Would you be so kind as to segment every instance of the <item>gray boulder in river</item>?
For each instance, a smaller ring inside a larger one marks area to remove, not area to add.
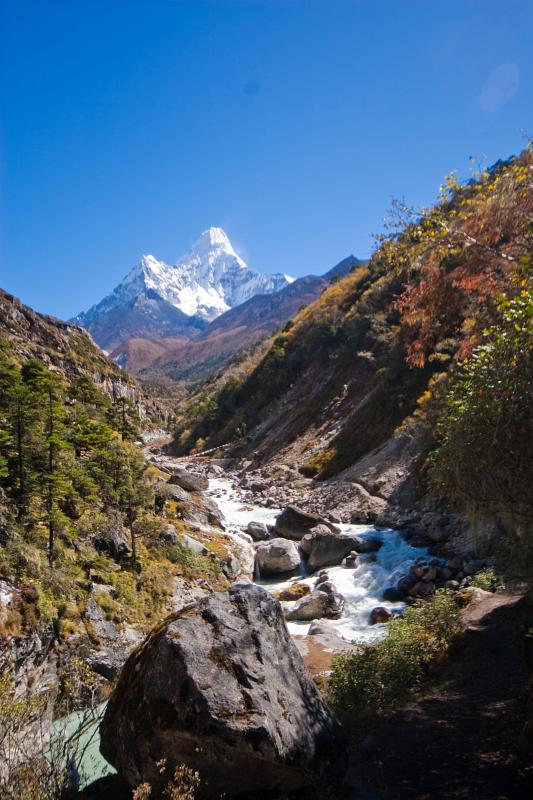
[[[251,536],[254,541],[262,541],[268,539],[268,528],[264,523],[255,521],[250,521],[246,527],[245,532]]]
[[[343,560],[354,548],[354,538],[348,535],[334,533],[324,525],[319,525],[301,538],[300,548],[307,558],[307,568],[309,572],[313,572],[321,568],[340,564]]]
[[[310,594],[304,597],[292,608],[285,612],[285,618],[290,621],[309,621],[327,617],[335,619],[339,618],[342,614],[344,606],[344,600],[343,596],[336,592],[334,584],[324,584],[324,591],[321,586],[316,589]]]
[[[172,475],[168,482],[171,485],[177,485],[189,492],[198,492],[206,490],[209,485],[208,479],[202,475],[188,471],[188,470],[178,467],[172,467],[171,471]]]
[[[286,573],[294,571],[300,565],[300,556],[297,548],[294,542],[280,538],[276,538],[257,545],[256,552],[256,560],[257,566],[261,575],[269,575]]]
[[[319,525],[324,525],[331,531],[335,533],[340,533],[340,529],[329,521],[317,514],[304,511],[293,505],[289,505],[276,517],[275,524],[275,533],[280,536],[295,540],[299,540],[313,528]]]
[[[342,729],[310,677],[287,630],[279,603],[261,587],[249,584],[233,585],[227,592],[211,594],[178,612],[154,629],[143,644],[128,659],[110,699],[100,728],[102,754],[132,787],[148,781],[153,787],[155,796],[160,796],[162,779],[157,762],[166,758],[167,772],[182,763],[199,772],[202,782],[198,798],[261,796],[267,793],[281,796],[297,790],[333,786],[345,775],[347,743]]]

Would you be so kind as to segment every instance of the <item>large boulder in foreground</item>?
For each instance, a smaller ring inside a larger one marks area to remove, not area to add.
[[[274,796],[323,785],[331,787],[342,778],[346,767],[346,742],[342,729],[311,679],[286,628],[279,603],[261,587],[239,583],[223,593],[212,594],[177,613],[156,628],[126,662],[100,728],[102,754],[133,788],[143,782],[152,783],[154,796],[160,796],[162,779],[157,762],[166,758],[167,773],[182,763],[199,772],[202,782],[199,798]]]
[[[324,525],[331,531],[335,533],[340,533],[340,529],[328,520],[315,513],[307,512],[293,505],[289,505],[276,517],[275,524],[275,533],[279,536],[295,540],[299,540],[313,528],[319,525]]]

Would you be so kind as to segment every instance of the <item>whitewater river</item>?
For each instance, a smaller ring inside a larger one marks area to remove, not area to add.
[[[326,568],[331,580],[346,600],[342,617],[337,620],[327,620],[327,626],[336,630],[345,640],[357,643],[376,641],[386,636],[387,625],[369,625],[369,614],[378,604],[392,610],[402,608],[402,604],[385,602],[382,598],[383,590],[393,584],[397,576],[406,572],[417,558],[426,554],[426,550],[411,547],[397,531],[370,526],[340,524],[341,532],[363,538],[378,538],[384,542],[374,561],[364,555],[359,557],[355,569],[340,566]],[[242,529],[252,520],[272,525],[281,509],[267,508],[243,502],[228,480],[210,480],[209,493],[217,502],[225,517],[228,534],[234,531],[241,536]],[[78,765],[83,785],[113,771],[99,753],[98,725],[93,724],[83,737],[84,757]],[[297,580],[313,585],[317,577],[306,577],[303,565],[300,575],[284,580],[257,580],[260,584],[270,591],[289,586]],[[295,635],[306,635],[311,623],[288,622],[289,632]],[[69,735],[79,726],[82,714],[72,714],[67,721]],[[57,721],[56,728],[64,734],[64,721]],[[282,603],[288,608],[294,603]],[[103,706],[98,710],[103,714]]]
[[[400,575],[406,574],[417,558],[428,554],[425,549],[411,547],[397,531],[364,525],[338,524],[343,533],[362,539],[369,538],[382,540],[383,544],[373,561],[366,555],[359,556],[356,569],[339,566],[326,568],[330,579],[345,599],[345,607],[341,619],[327,621],[327,626],[336,630],[344,639],[358,643],[375,641],[385,637],[387,628],[386,624],[370,625],[369,620],[371,610],[379,605],[392,610],[400,610],[404,604],[387,602],[382,599],[384,589],[394,584]],[[262,507],[244,503],[227,480],[210,480],[210,492],[225,516],[230,532],[232,527],[241,531],[252,520],[272,525],[280,509]],[[302,565],[301,574],[286,580],[257,580],[262,586],[271,591],[286,587],[297,581],[306,583],[313,587],[317,576],[307,577]],[[297,635],[306,635],[311,624],[306,622],[287,622],[290,633]],[[287,602],[281,605],[289,608],[295,604]]]

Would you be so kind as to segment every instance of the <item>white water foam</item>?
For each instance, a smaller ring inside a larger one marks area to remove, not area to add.
[[[334,628],[345,640],[359,643],[375,641],[386,637],[387,626],[383,624],[370,625],[370,612],[378,605],[393,611],[403,609],[403,604],[384,601],[382,596],[385,589],[395,584],[399,576],[406,574],[417,558],[427,555],[427,549],[411,547],[398,531],[363,525],[339,524],[343,533],[359,538],[379,539],[384,543],[372,561],[368,555],[360,555],[355,569],[340,566],[325,568],[330,578],[345,599],[345,606],[341,619],[328,621],[328,627]],[[251,521],[273,524],[280,509],[260,507],[243,501],[226,479],[210,480],[210,492],[216,500],[229,525],[242,530]],[[312,587],[316,580],[316,574],[312,576],[301,575],[284,580],[263,580],[257,581],[270,591],[286,588],[296,581],[304,582]],[[310,626],[309,622],[287,622],[290,633],[297,635],[307,635]],[[295,603],[282,603],[289,608]]]

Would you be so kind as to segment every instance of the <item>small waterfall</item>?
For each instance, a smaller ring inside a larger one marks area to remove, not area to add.
[[[307,564],[306,563],[303,552],[299,549],[300,558],[299,575],[303,578],[308,576]]]

